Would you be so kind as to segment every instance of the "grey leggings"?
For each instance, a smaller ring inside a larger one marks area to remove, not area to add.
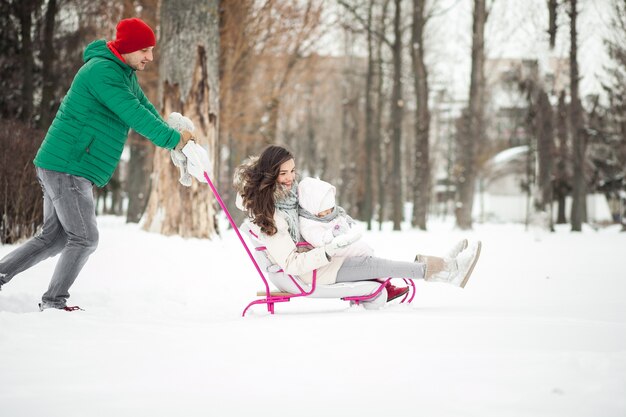
[[[360,281],[378,279],[384,279],[389,277],[398,278],[410,278],[415,279],[424,278],[425,272],[425,264],[421,263],[389,260],[370,256],[371,257],[347,257],[337,273],[336,282],[343,282]]]

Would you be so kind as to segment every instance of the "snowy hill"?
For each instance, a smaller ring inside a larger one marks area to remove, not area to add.
[[[626,235],[615,228],[572,234],[565,228],[553,234],[526,233],[520,225],[478,225],[468,238],[483,240],[483,255],[465,290],[417,281],[417,296],[411,306],[391,305],[381,311],[367,311],[338,300],[297,300],[277,305],[277,315],[269,316],[262,306],[254,306],[243,319],[240,312],[262,286],[232,229],[212,241],[149,234],[114,217],[100,217],[101,243],[71,290],[70,304],[79,304],[85,312],[37,311],[37,303],[48,284],[55,262],[48,260],[17,277],[0,291],[0,414],[4,417],[41,416],[264,416],[568,416],[625,416],[626,408]],[[463,235],[446,223],[431,223],[431,231],[369,232],[364,236],[380,256],[411,260],[417,251],[438,254]],[[0,246],[0,257],[11,251],[11,246]]]

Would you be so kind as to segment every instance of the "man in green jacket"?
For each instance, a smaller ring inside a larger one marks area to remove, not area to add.
[[[152,61],[156,38],[151,28],[139,19],[133,18],[120,21],[117,27],[115,40],[108,43],[104,40],[95,41],[88,45],[84,53],[84,64],[77,73],[50,127],[34,160],[38,179],[43,190],[44,202],[44,223],[40,233],[0,260],[0,287],[8,282],[17,274],[45,259],[61,253],[48,288],[43,296],[40,309],[54,308],[72,310],[66,303],[69,296],[69,289],[98,243],[98,233],[93,195],[93,184],[101,188],[108,183],[119,162],[130,127],[159,146],[168,149],[180,149],[193,137],[189,131],[179,132],[169,127],[146,97],[137,82],[136,71],[143,71],[147,63]]]

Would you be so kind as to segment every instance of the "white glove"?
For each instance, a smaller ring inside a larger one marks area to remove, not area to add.
[[[184,129],[192,133],[194,131],[195,127],[192,121],[188,118],[177,112],[173,112],[168,116],[167,121],[168,125],[181,133]]]
[[[172,161],[177,168],[179,168],[180,174],[179,182],[183,185],[187,187],[191,186],[192,182],[192,178],[188,170],[187,157],[179,149],[173,149],[170,155]],[[192,133],[195,128],[193,122],[188,118],[177,112],[173,112],[168,116],[167,121],[168,125],[180,132],[187,131]]]
[[[189,141],[182,150],[182,153],[187,157],[187,167],[189,174],[193,175],[198,181],[207,183],[204,173],[210,174],[212,170],[212,165],[209,158],[207,150],[193,141]]]
[[[192,178],[188,171],[187,161],[187,157],[180,151],[172,149],[170,154],[173,164],[179,169],[180,173],[179,182],[186,187],[190,187],[192,183]]]
[[[328,244],[324,246],[326,254],[331,257],[337,255],[341,250],[355,242],[361,238],[361,233],[357,231],[351,231],[351,232],[337,236]]]

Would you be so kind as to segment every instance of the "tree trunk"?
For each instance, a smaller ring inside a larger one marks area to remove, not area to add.
[[[549,40],[550,49],[554,50],[558,26],[557,25],[558,0],[547,0],[549,16],[549,24],[548,28]]]
[[[552,202],[552,183],[554,160],[556,157],[554,142],[554,120],[552,107],[547,93],[540,87],[537,93],[536,107],[537,105],[535,128],[537,140],[538,167],[537,178],[538,194],[537,194],[535,206],[538,211],[544,211],[548,210]]]
[[[568,111],[565,101],[565,92],[561,90],[557,107],[557,125],[556,129],[558,142],[557,158],[555,170],[554,186],[553,184],[555,198],[558,202],[557,217],[556,224],[567,224],[565,203],[566,197],[570,190],[568,170],[568,161],[569,161],[567,140],[568,136],[568,127],[567,125]]]
[[[382,136],[382,120],[385,102],[383,88],[384,83],[383,60],[382,48],[384,40],[380,35],[377,39],[376,49],[377,63],[377,79],[376,90],[377,104],[374,129],[374,133],[379,141],[375,144],[376,152],[376,156],[375,160],[377,175],[378,207],[379,230],[382,230],[382,226],[385,219],[386,188],[387,176],[383,156],[384,154],[385,142]],[[380,20],[379,33],[385,33],[386,29],[386,18],[389,1],[386,0],[383,4]]]
[[[582,107],[579,96],[579,77],[577,57],[577,0],[570,0],[570,76],[571,88],[570,95],[571,99],[570,112],[570,119],[572,139],[573,167],[572,200],[571,220],[572,231],[581,231],[585,212],[586,201],[586,191],[584,175],[584,163],[586,147],[582,120],[583,114]]]
[[[209,159],[214,160],[218,128],[218,53],[219,49],[218,0],[199,2],[192,0],[162,0],[160,48],[162,52],[160,68],[161,106],[163,114],[167,115],[174,110],[190,118],[194,123],[197,143],[208,149]],[[210,238],[217,232],[214,203],[209,187],[195,180],[189,189],[178,184],[178,172],[170,161],[169,150],[156,150],[154,161],[153,184],[144,227],[167,235],[176,234],[186,237]],[[209,177],[214,178],[214,172],[209,172]]]
[[[128,206],[126,216],[127,223],[139,223],[146,210],[151,189],[151,174],[153,169],[154,151],[154,145],[132,130],[127,143],[130,151],[130,158],[125,183],[125,187],[128,197]],[[152,103],[157,103],[159,95],[158,91],[159,83],[159,53],[154,55],[154,61],[143,71],[137,74],[144,93]],[[139,17],[151,27],[157,27],[158,21],[158,0],[141,0],[142,13]],[[131,17],[136,15],[133,5],[127,1],[124,5],[123,18]]]
[[[20,119],[26,123],[30,123],[32,118],[34,106],[34,67],[33,46],[31,34],[32,26],[32,12],[39,6],[40,0],[20,0],[18,4],[18,9],[20,25],[21,45],[21,65],[22,79],[21,100],[22,104],[21,108]]]
[[[57,0],[48,0],[45,18],[43,48],[41,52],[42,68],[42,95],[40,113],[38,124],[41,129],[47,129],[52,120],[52,111],[54,104],[54,91],[56,79],[54,71],[55,52],[54,43],[55,23],[57,11]]]
[[[393,81],[391,101],[391,134],[393,158],[391,185],[393,216],[392,214],[393,226],[393,230],[401,230],[401,224],[403,217],[401,154],[402,124],[403,112],[404,105],[402,97],[402,57],[401,0],[395,0],[394,29],[394,42],[392,47],[393,73]]]
[[[456,211],[456,223],[459,228],[465,230],[472,228],[472,214],[475,184],[477,173],[477,157],[484,134],[483,120],[485,88],[484,69],[485,56],[484,49],[484,33],[487,16],[485,5],[485,0],[474,0],[471,76],[467,122],[468,124],[467,135],[459,135],[459,143],[457,157],[459,161],[460,177],[458,181],[459,201]]]
[[[368,29],[367,34],[367,48],[368,52],[367,63],[367,69],[365,87],[365,163],[365,185],[364,208],[364,217],[367,224],[367,230],[371,230],[371,225],[373,214],[373,180],[372,175],[374,154],[373,153],[376,138],[374,129],[375,125],[373,115],[372,91],[373,87],[374,67],[374,47],[372,31]],[[375,0],[370,0],[368,7],[367,24],[368,28],[372,28],[372,21],[373,9]]]
[[[413,181],[414,203],[412,225],[426,231],[426,224],[430,199],[430,172],[429,149],[429,138],[430,116],[428,101],[429,92],[428,87],[428,74],[424,59],[424,39],[423,35],[426,23],[425,14],[425,0],[413,0],[412,58],[416,96],[415,129],[416,141],[414,158],[415,166]]]
[[[144,139],[132,131],[128,141],[131,155],[128,170],[126,185],[129,200],[126,219],[127,223],[139,223],[147,207],[151,186],[151,177],[154,155],[154,147]]]

